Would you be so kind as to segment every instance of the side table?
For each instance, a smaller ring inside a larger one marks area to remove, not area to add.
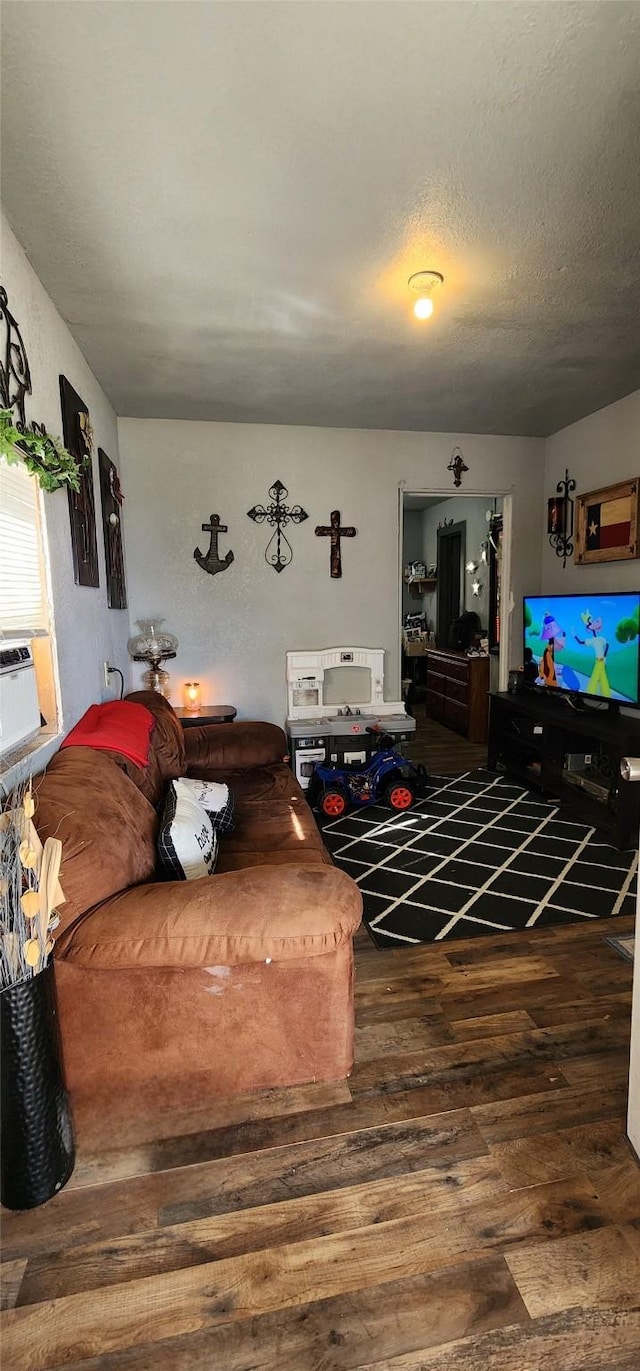
[[[173,709],[183,728],[187,728],[196,726],[231,722],[235,719],[237,712],[235,707],[228,705],[202,705],[197,712],[191,711],[183,707]]]

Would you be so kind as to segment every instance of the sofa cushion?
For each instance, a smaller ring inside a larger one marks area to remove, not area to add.
[[[216,863],[218,838],[208,814],[184,781],[176,780],[168,784],[158,835],[158,856],[163,873],[173,880],[192,880],[213,874]]]
[[[146,967],[199,968],[205,969],[263,961],[288,961],[332,952],[349,941],[360,922],[363,896],[351,878],[336,868],[324,865],[294,866],[283,867],[264,866],[184,883],[147,884],[124,892],[87,915],[58,941],[57,954],[72,963],[105,971]],[[215,993],[214,982],[203,984],[204,993]]]
[[[281,728],[271,723],[242,720],[241,724],[234,723],[191,726],[186,730],[185,743],[187,758],[188,774],[204,779],[213,778],[213,773],[218,772],[225,776],[231,770],[252,769],[282,761],[287,751],[285,734]]]
[[[313,862],[331,864],[317,825],[300,787],[290,768],[284,763],[229,773],[229,783],[236,799],[234,832],[226,836],[221,851],[219,870],[238,870],[245,866],[289,862],[307,864],[311,853]]]
[[[43,774],[34,779],[35,812],[34,821],[41,841],[52,835],[62,840],[62,860],[60,882],[67,901],[60,909],[60,933],[88,909],[125,888],[150,879],[155,873],[157,818],[154,810],[110,754],[74,746],[56,754]]]

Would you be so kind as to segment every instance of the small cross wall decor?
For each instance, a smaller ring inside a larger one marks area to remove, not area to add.
[[[331,541],[330,550],[330,574],[333,579],[341,578],[342,574],[341,549],[341,537],[353,538],[358,535],[355,526],[341,526],[341,515],[339,510],[333,510],[330,515],[330,526],[316,526],[315,535],[319,537],[330,537]]]
[[[454,477],[454,487],[461,487],[462,475],[469,470],[468,466],[465,464],[462,452],[459,447],[455,447],[452,452],[450,460],[446,469],[453,473]]]

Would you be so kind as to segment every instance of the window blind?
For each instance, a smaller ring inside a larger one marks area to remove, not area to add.
[[[39,520],[38,487],[35,478],[30,475],[22,462],[10,466],[0,457],[0,629],[5,637],[14,632],[49,631],[49,626]]]

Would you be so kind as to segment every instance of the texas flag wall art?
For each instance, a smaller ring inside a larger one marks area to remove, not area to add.
[[[629,543],[631,519],[630,500],[624,497],[587,506],[587,551],[622,547]]]
[[[581,495],[577,497],[577,525],[575,562],[581,564],[632,559],[638,557],[638,509],[640,480],[633,479]]]

